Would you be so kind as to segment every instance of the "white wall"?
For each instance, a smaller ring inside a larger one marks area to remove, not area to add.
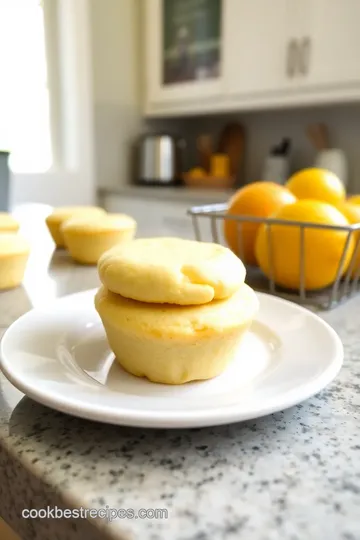
[[[91,48],[93,63],[93,88],[95,135],[96,182],[99,187],[111,187],[128,183],[131,172],[131,145],[134,139],[138,135],[141,124],[141,114],[140,75],[141,71],[140,50],[141,33],[140,28],[140,0],[90,0]]]

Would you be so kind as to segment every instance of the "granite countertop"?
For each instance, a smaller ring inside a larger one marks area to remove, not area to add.
[[[320,394],[293,408],[258,420],[221,427],[187,430],[151,430],[116,427],[73,418],[46,408],[25,397],[0,376],[0,513],[25,540],[113,538],[119,540],[240,540],[358,540],[360,536],[360,343],[359,322],[360,296],[322,316],[335,328],[344,343],[345,364],[336,381]],[[37,228],[31,215],[23,229],[36,239],[24,285],[12,291],[0,293],[0,323],[1,333],[22,313],[55,297],[98,286],[97,270],[74,265],[64,252],[53,253],[53,247],[41,223]],[[21,519],[22,508],[46,508],[48,504],[52,508],[79,508],[156,509],[167,509],[168,519],[118,519],[110,523],[103,519]],[[38,209],[33,212],[39,218],[42,214]]]

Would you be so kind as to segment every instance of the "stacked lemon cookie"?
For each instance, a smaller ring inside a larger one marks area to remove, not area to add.
[[[95,305],[103,323],[110,346],[123,368],[135,376],[146,377],[153,382],[169,384],[180,384],[196,380],[210,379],[222,373],[234,357],[241,339],[253,320],[258,308],[258,300],[253,290],[244,283],[245,269],[241,261],[229,250],[217,244],[197,242],[175,238],[136,239],[131,243],[113,248],[102,256],[98,265],[99,275],[103,285],[96,294]]]
[[[19,234],[19,223],[11,214],[4,212],[0,212],[0,290],[4,290],[16,287],[22,283],[30,251],[30,247],[26,239]]]
[[[103,253],[107,251],[115,245],[132,240],[136,231],[136,223],[134,219],[124,214],[108,214],[103,208],[83,206],[83,207],[64,207],[55,209],[53,212],[46,220],[47,225],[55,243],[58,248],[64,247],[68,250],[72,258],[76,261],[83,264],[96,264]]]

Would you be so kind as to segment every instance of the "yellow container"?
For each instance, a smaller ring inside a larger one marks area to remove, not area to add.
[[[227,178],[230,174],[230,167],[229,156],[225,154],[213,154],[210,159],[210,172],[211,176],[218,177],[223,178],[221,177]]]

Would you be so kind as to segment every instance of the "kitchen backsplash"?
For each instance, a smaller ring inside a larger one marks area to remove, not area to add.
[[[155,119],[146,121],[148,128],[174,131],[184,136],[188,143],[187,161],[186,167],[194,166],[196,162],[195,137],[202,133],[218,134],[226,122],[236,120],[244,126],[246,134],[245,163],[244,178],[246,182],[261,179],[264,161],[271,147],[278,143],[283,137],[290,137],[292,141],[292,148],[290,160],[290,170],[296,170],[313,164],[316,152],[307,135],[307,127],[311,124],[321,122],[328,126],[331,147],[341,148],[346,154],[349,169],[348,192],[355,192],[360,190],[360,106],[352,105],[343,106],[289,110],[260,111],[249,113],[235,113],[224,116],[204,116],[187,118]]]

